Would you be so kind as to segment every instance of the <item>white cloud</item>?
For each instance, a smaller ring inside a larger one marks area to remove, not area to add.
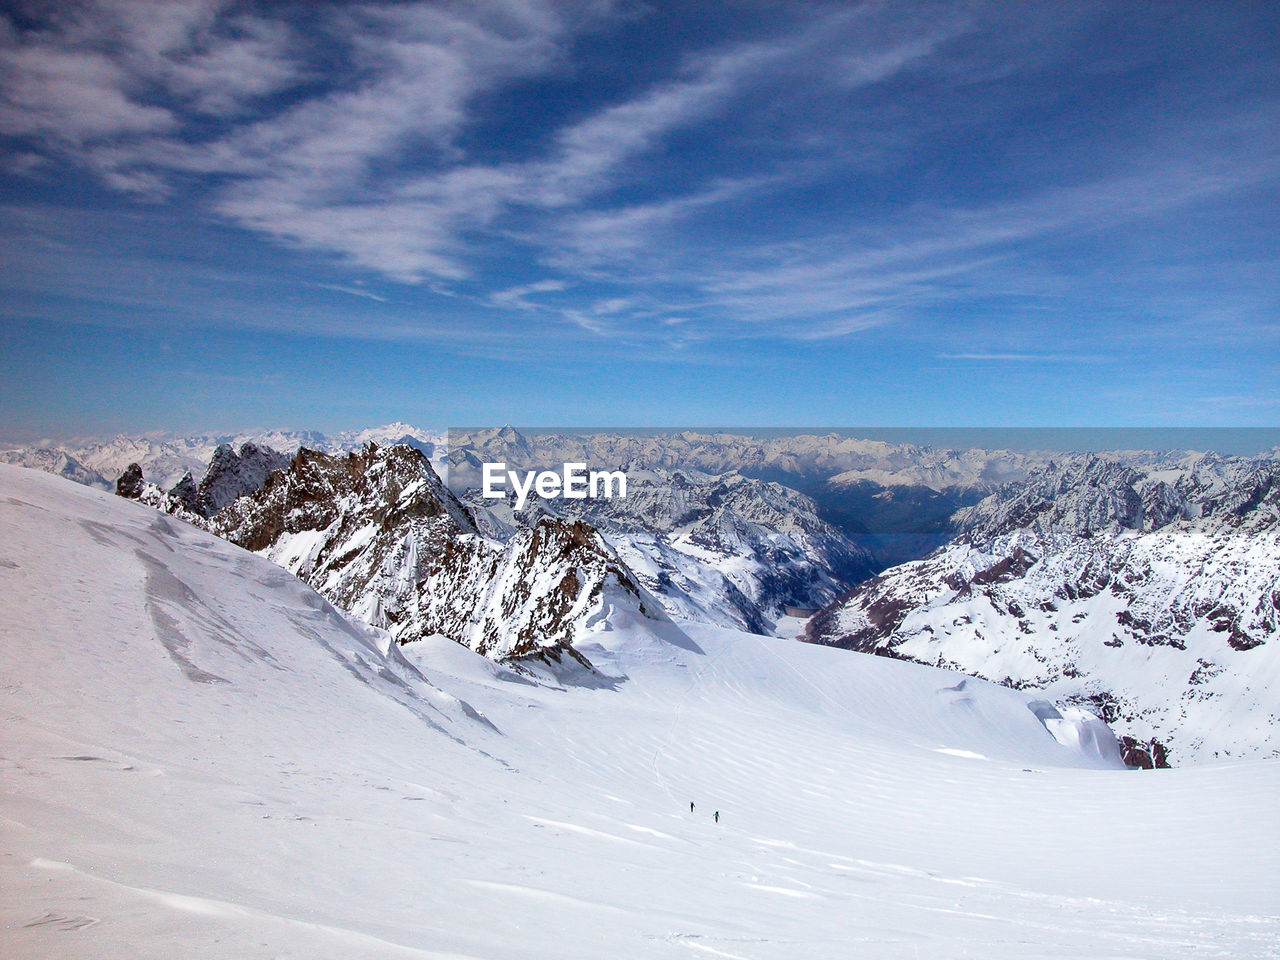
[[[280,91],[297,80],[298,67],[290,51],[292,35],[284,23],[233,10],[229,0],[100,0],[37,7],[47,17],[42,27],[20,30],[8,19],[0,19],[0,71],[4,79],[0,94],[0,131],[38,138],[48,145],[67,149],[93,142],[171,132],[181,127],[185,108],[212,114],[239,110],[247,100]]]
[[[1161,166],[1134,164],[1144,169],[1073,187],[1043,190],[1023,199],[978,206],[920,205],[890,217],[782,245],[772,242],[727,244],[710,255],[687,251],[684,257],[673,255],[670,245],[629,239],[630,276],[653,277],[652,263],[663,264],[667,283],[692,291],[682,309],[696,308],[701,317],[717,317],[717,329],[724,336],[781,336],[804,339],[844,336],[930,311],[959,297],[1013,295],[1029,300],[1053,300],[1059,292],[1057,279],[1020,261],[1018,254],[1030,244],[1065,234],[1091,235],[1125,227],[1272,179],[1280,165],[1270,160],[1229,165],[1191,150],[1185,157],[1163,157]]]
[[[0,48],[0,131],[13,136],[31,136],[50,144],[74,147],[100,138],[153,132],[174,128],[178,121],[170,110],[132,100],[126,91],[128,76],[118,63],[102,53],[61,48],[47,43],[21,45],[10,42]]]
[[[629,308],[633,305],[633,301],[628,298],[617,297],[598,301],[592,304],[592,311],[598,315],[603,315],[616,314]]]
[[[511,307],[528,310],[536,309],[539,305],[529,299],[533,295],[545,293],[555,293],[565,290],[567,286],[565,282],[555,279],[546,279],[530,283],[506,288],[490,294],[489,301],[496,306]]]
[[[320,288],[382,303],[389,303],[389,298],[361,288],[338,284],[321,283],[315,285]]]
[[[959,204],[946,188],[839,222],[840,212],[805,209],[789,224],[760,200],[815,185],[837,201],[866,174],[884,186],[922,135],[900,119],[914,116],[901,103],[877,101],[874,88],[911,71],[945,77],[939,110],[926,112],[930,131],[946,127],[946,89],[1069,52],[1053,41],[1053,18],[1027,13],[994,46],[953,41],[992,38],[1001,31],[981,5],[954,11],[875,4],[797,7],[768,40],[743,40],[687,56],[665,74],[626,87],[611,101],[562,110],[559,129],[539,127],[528,143],[497,144],[482,125],[509,86],[554,72],[568,79],[573,37],[614,13],[607,2],[576,5],[538,0],[269,5],[216,0],[87,0],[45,6],[47,23],[31,30],[0,14],[0,132],[23,138],[21,168],[37,175],[70,161],[87,165],[111,188],[149,197],[196,197],[218,216],[261,235],[403,282],[425,284],[491,309],[540,310],[595,333],[662,337],[678,324],[682,343],[705,337],[837,338],[921,315],[940,304],[981,292],[1043,299],[1056,279],[1019,256],[1039,240],[1123,228],[1275,177],[1276,166],[1200,144],[1224,118],[1196,117],[1193,129],[1172,130],[1148,156],[1117,156],[1113,173],[1065,187],[1030,184],[1020,198]],[[720,145],[754,122],[742,156],[670,172],[663,151],[676,136],[704,131]],[[482,257],[514,248],[533,265],[558,278],[486,291]],[[1037,353],[974,353],[950,359],[1035,360]],[[571,288],[586,304],[555,295]],[[493,152],[476,153],[476,133]],[[698,229],[716,217],[719,232]]]
[[[235,192],[217,203],[217,210],[238,223],[306,249],[338,253],[352,263],[408,283],[418,282],[426,275],[451,279],[463,279],[468,271],[453,254],[458,242],[430,208],[401,202],[327,203],[307,203],[291,197],[272,197],[257,188]]]
[[[409,282],[466,277],[466,239],[512,210],[573,208],[612,189],[628,163],[642,157],[672,132],[713,115],[775,64],[814,42],[810,33],[795,34],[770,43],[742,43],[691,58],[677,76],[563,126],[545,154],[499,165],[467,163],[457,144],[477,96],[556,66],[566,36],[610,12],[605,2],[575,6],[526,0],[501,4],[368,3],[318,9],[312,32],[345,49],[346,73],[325,75],[325,91],[283,109],[247,107],[309,78],[305,48],[285,17],[272,18],[271,7],[242,9],[223,0],[90,1],[38,31],[7,31],[0,52],[20,75],[0,105],[0,130],[36,136],[93,168],[112,187],[155,197],[173,174],[231,177],[211,198],[212,209],[245,227]],[[611,215],[631,219],[633,231],[715,199],[715,187],[700,195]],[[232,120],[224,134],[191,137],[196,119],[209,112]],[[395,173],[406,160],[439,172],[407,177]],[[157,87],[167,96],[147,99],[141,93]],[[589,217],[569,229],[591,232]]]

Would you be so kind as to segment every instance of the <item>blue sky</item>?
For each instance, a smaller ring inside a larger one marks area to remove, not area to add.
[[[1276,425],[1280,396],[1280,8],[1268,3],[898,3],[648,2],[238,3],[221,0],[61,0],[0,6],[0,435],[15,439],[145,430],[228,430],[259,425],[334,429],[396,419],[432,424]]]

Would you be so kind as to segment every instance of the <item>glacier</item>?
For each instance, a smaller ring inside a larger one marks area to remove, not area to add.
[[[605,683],[543,667],[520,674],[439,636],[397,646],[385,632],[353,622],[282,568],[153,509],[42,473],[0,465],[0,605],[4,848],[0,869],[6,948],[14,956],[602,958],[803,958],[1274,957],[1280,948],[1280,828],[1272,814],[1280,764],[1235,760],[1151,773],[1124,770],[1103,728],[1021,692],[939,669],[676,620],[636,630],[629,607],[598,619],[578,642]]]

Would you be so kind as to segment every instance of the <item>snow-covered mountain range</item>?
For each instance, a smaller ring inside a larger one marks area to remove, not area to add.
[[[496,502],[471,489],[466,497],[479,513],[499,516],[510,529],[545,516],[568,516],[583,519],[599,530],[640,579],[673,615],[764,633],[791,610],[819,608],[871,573],[874,564],[865,550],[819,516],[817,504],[808,497],[780,484],[752,479],[733,472],[713,476],[695,470],[628,469],[628,496],[600,499],[537,501],[516,512],[512,497]]]
[[[609,615],[579,640],[604,683],[565,684],[538,664],[524,676],[439,636],[397,646],[388,633],[357,623],[279,566],[151,509],[35,471],[0,466],[0,694],[4,707],[0,923],[8,955],[76,960],[114,956],[321,957],[484,957],[499,960],[676,960],[698,954],[766,960],[829,958],[1096,956],[1270,959],[1280,950],[1280,827],[1271,813],[1280,778],[1276,763],[1235,762],[1142,774],[1123,771],[1102,724],[1023,692],[937,669],[691,623],[642,625]]]
[[[795,476],[830,478],[837,486],[866,480],[884,486],[920,486],[938,490],[957,486],[987,489],[1018,478],[1045,459],[1041,456],[1005,450],[956,449],[855,438],[832,433],[758,437],[744,433],[709,433],[692,431],[631,433],[613,432],[538,433],[525,435],[509,427],[476,432],[452,431],[449,438],[451,448],[472,450],[482,460],[540,464],[580,461],[625,465],[635,468],[691,469],[715,475],[735,471],[749,474],[770,470]]]
[[[1087,705],[1116,727],[1135,762],[1182,763],[1215,757],[1280,755],[1280,476],[1278,460],[1199,456],[1171,468],[1166,458],[1143,470],[1142,460],[1083,455],[1054,462],[954,516],[958,538],[929,557],[886,570],[810,620],[806,636],[816,642],[941,665],[1010,685],[1047,689],[1055,699]]]
[[[721,475],[658,469],[630,471],[632,485],[629,497],[605,501],[558,501],[553,509],[543,502],[518,514],[503,504],[481,500],[473,489],[468,497],[471,517],[483,537],[519,552],[527,536],[516,538],[523,528],[533,529],[539,519],[562,520],[582,519],[604,532],[609,552],[631,570],[631,577],[651,593],[669,614],[766,633],[784,614],[818,608],[873,571],[876,564],[864,548],[820,517],[817,503],[792,488],[731,472]],[[194,522],[193,515],[210,519],[237,496],[253,494],[289,457],[246,440],[238,454],[229,443],[215,448],[207,475],[197,483],[188,472],[169,489],[148,479],[142,464],[126,481],[127,495]],[[446,461],[444,441],[425,442],[425,433],[399,423],[374,430],[325,439],[323,445],[332,451],[368,435],[410,437],[413,446],[453,475],[455,490],[464,466],[478,477],[479,456],[471,445],[455,447]],[[534,461],[534,443],[509,428],[483,435],[481,445],[493,454]],[[357,598],[353,588],[332,587],[326,596],[380,626],[386,626],[383,599]],[[301,569],[287,547],[272,547],[272,556],[286,556],[291,569]],[[436,617],[423,615],[417,630],[429,630]],[[369,576],[360,576],[361,588],[369,586]]]
[[[507,428],[479,431],[451,431],[448,438],[447,479],[456,492],[478,486],[482,462],[504,462],[523,469],[550,468],[569,461],[603,467],[723,475],[731,473],[780,484],[811,498],[814,512],[867,555],[875,571],[926,555],[956,535],[951,515],[1007,485],[1025,479],[1061,458],[1062,450],[984,449],[870,440],[833,433],[766,436],[688,431],[623,433],[618,432],[528,433]],[[1146,473],[1183,470],[1200,455],[1179,450],[1117,450],[1108,455]]]
[[[301,447],[336,453],[357,449],[367,442],[382,444],[399,443],[416,446],[429,456],[444,446],[447,434],[443,431],[427,431],[398,421],[381,426],[326,435],[317,431],[261,430],[219,435],[130,437],[122,435],[106,439],[71,442],[43,442],[0,450],[0,462],[44,470],[102,489],[109,489],[130,464],[139,464],[146,478],[166,489],[178,484],[184,475],[203,476],[220,447],[228,445],[237,450],[245,443],[291,455]]]
[[[389,491],[368,480],[360,490],[325,480],[331,503],[311,526],[285,530],[262,502],[234,523],[210,521],[238,496],[253,495],[285,457],[261,446],[212,448],[210,476],[165,487],[131,476],[132,496],[248,544],[296,571],[346,610],[407,640],[439,632],[500,658],[572,650],[579,627],[602,616],[615,585],[640,619],[665,616],[762,633],[774,631],[783,615],[825,605],[850,584],[856,589],[813,619],[806,633],[814,641],[944,665],[1015,686],[1047,687],[1060,700],[1084,705],[1115,723],[1131,761],[1144,764],[1274,753],[1276,707],[1268,692],[1277,628],[1276,544],[1271,479],[1277,459],[1143,451],[1061,456],[947,450],[818,436],[758,438],[728,434],[522,434],[510,428],[446,436],[395,424],[330,438],[306,434],[276,435],[287,442],[311,436],[332,452],[368,436],[405,438],[452,482],[453,494],[432,474],[427,489],[441,503],[461,491],[446,533],[424,533],[421,518],[402,517],[385,530],[375,520]],[[631,495],[623,499],[534,501],[522,512],[469,490],[487,459],[527,469],[571,460],[628,471]],[[549,584],[571,576],[589,598],[542,621],[532,614],[554,594]],[[53,473],[87,469],[66,452],[26,452]],[[543,541],[555,542],[559,566],[533,562],[549,555]],[[517,585],[533,576],[543,585],[531,591]],[[906,562],[883,569],[896,552]]]

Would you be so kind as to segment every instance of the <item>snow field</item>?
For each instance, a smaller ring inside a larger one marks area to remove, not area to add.
[[[688,623],[652,638],[612,617],[583,649],[601,674],[542,670],[536,681],[438,638],[387,652],[384,636],[352,624],[304,585],[270,563],[146,508],[33,472],[0,466],[0,919],[5,955],[20,957],[146,957],[799,958],[1274,957],[1280,950],[1280,827],[1272,814],[1280,766],[1260,760],[1136,774],[1088,744],[1064,747],[1029,706],[1039,697],[924,667]]]

